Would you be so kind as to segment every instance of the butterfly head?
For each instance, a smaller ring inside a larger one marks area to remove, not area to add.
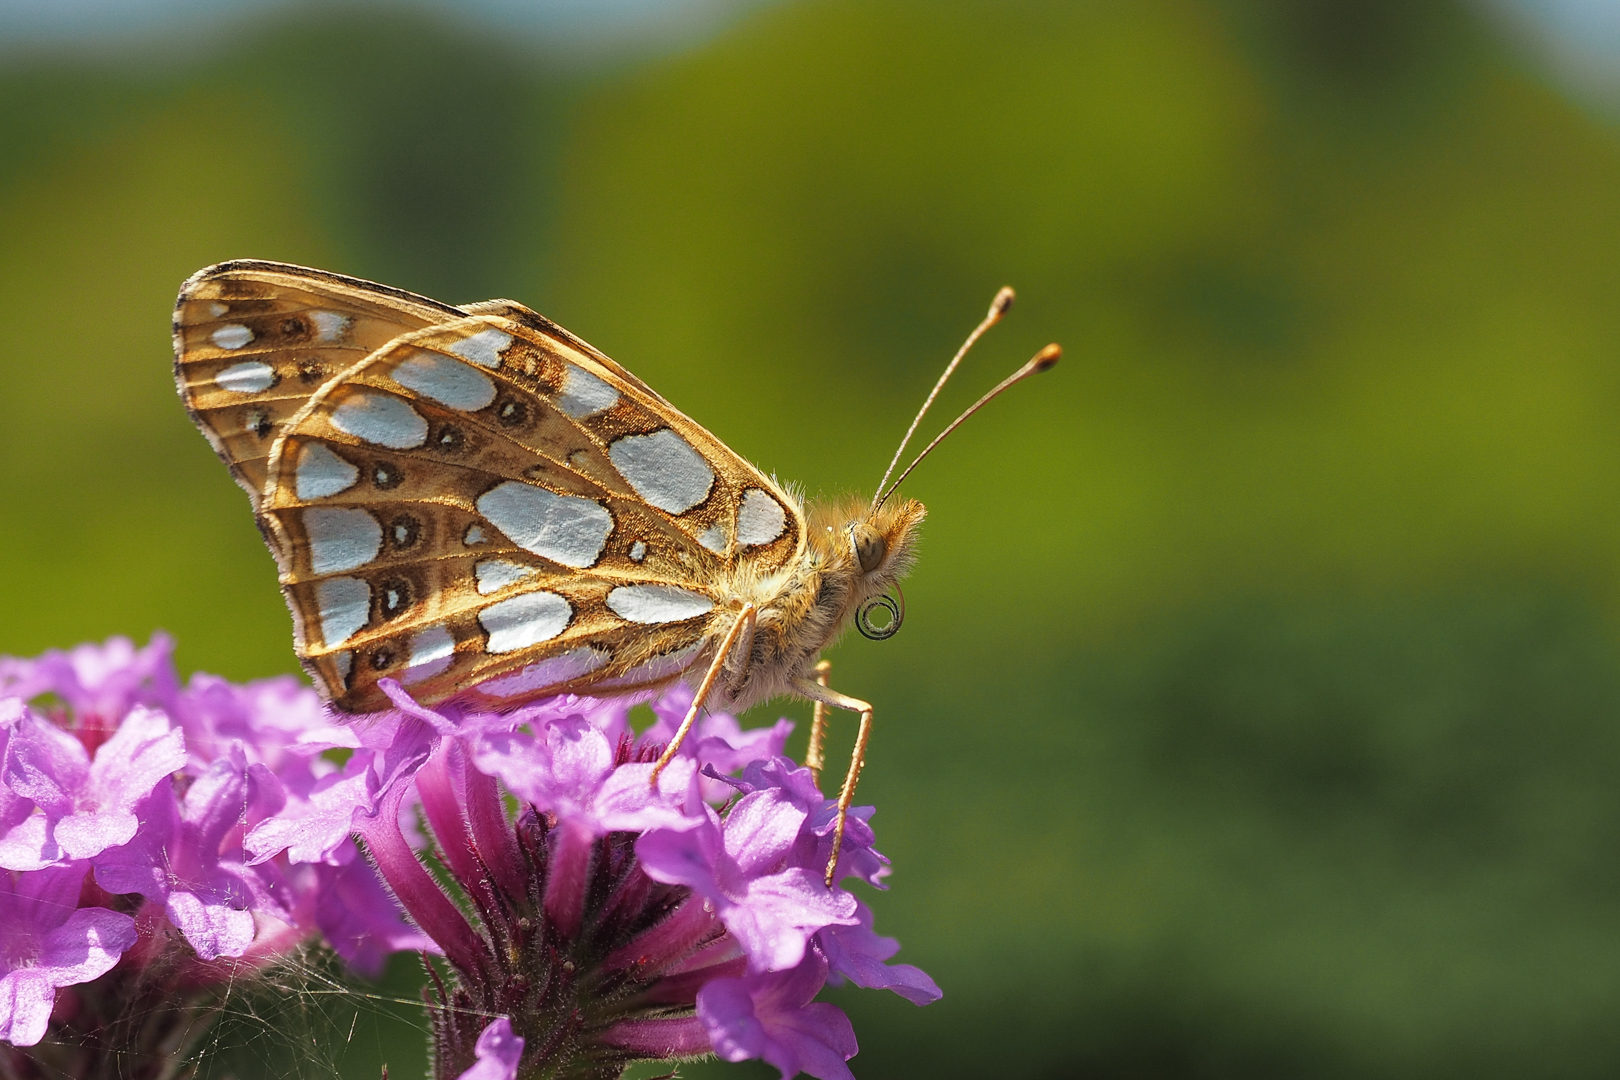
[[[897,633],[904,618],[904,600],[899,588],[899,579],[909,571],[914,561],[919,526],[926,512],[922,503],[912,499],[903,499],[891,504],[885,503],[849,524],[845,532],[854,564],[860,575],[857,595],[860,599],[856,614],[856,628],[866,637],[880,641]]]
[[[891,592],[898,594],[898,583],[913,566],[920,525],[926,513],[924,505],[914,499],[895,499],[874,510],[865,500],[814,508],[809,535],[824,572],[840,582],[838,608],[844,613],[837,621],[853,617],[857,628],[867,637],[884,639],[899,629],[903,602],[889,597]],[[876,615],[880,609],[889,612],[886,618]]]
[[[924,506],[916,500],[904,499],[880,507],[874,512],[865,511],[847,523],[843,531],[854,565],[858,567],[867,592],[882,592],[897,582],[910,568],[914,560],[918,528],[926,513]]]

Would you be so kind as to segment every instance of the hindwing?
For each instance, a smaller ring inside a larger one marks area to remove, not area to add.
[[[274,397],[274,384],[245,406],[216,395],[238,392],[217,385],[187,402],[245,487],[258,475],[255,509],[280,566],[282,587],[295,617],[297,654],[334,705],[352,713],[389,707],[377,680],[394,677],[428,705],[457,696],[497,706],[566,691],[612,692],[666,683],[699,661],[728,624],[733,582],[787,571],[805,545],[804,518],[797,500],[611,360],[523,306],[502,300],[452,309],[339,278],[358,298],[347,308],[298,268],[275,268],[291,285],[266,284],[263,269],[251,279],[278,316],[329,310],[349,319],[349,334],[380,335],[389,311],[396,331],[337,372],[300,397]],[[194,386],[215,380],[237,352],[211,341],[226,314],[187,322],[181,366]],[[231,408],[276,409],[270,447],[229,431]],[[264,349],[251,360],[279,372],[304,354],[242,320]],[[183,313],[215,299],[182,295]]]

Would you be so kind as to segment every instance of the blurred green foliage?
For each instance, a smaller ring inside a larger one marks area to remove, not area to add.
[[[542,310],[615,356],[746,456],[822,494],[872,485],[929,380],[1003,282],[1022,297],[941,402],[946,414],[1050,339],[1066,345],[1066,362],[968,425],[907,486],[932,512],[903,635],[835,650],[835,683],[878,704],[877,733],[863,787],[897,871],[877,919],[947,991],[926,1011],[869,993],[834,993],[856,1018],[859,1076],[1327,1077],[1608,1077],[1620,1066],[1620,870],[1620,650],[1615,636],[1620,532],[1620,138],[1539,84],[1472,10],[1447,0],[810,1],[766,9],[707,45],[672,57],[595,69],[429,19],[354,10],[268,22],[196,61],[16,59],[0,75],[0,564],[0,651],[25,654],[113,633],[176,632],[183,665],[245,678],[293,669],[286,616],[244,501],[185,418],[169,385],[168,312],[177,283],[202,264],[238,256],[302,261],[464,301],[505,294]],[[416,1033],[321,1006],[314,1057],[269,1074],[417,1075]],[[377,994],[410,997],[408,963]],[[765,1075],[709,1065],[687,1075]]]

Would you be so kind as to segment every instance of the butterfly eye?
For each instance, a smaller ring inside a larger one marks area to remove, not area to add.
[[[860,565],[863,572],[870,573],[882,563],[886,554],[886,543],[881,533],[874,527],[868,524],[862,523],[851,527],[851,542]]]

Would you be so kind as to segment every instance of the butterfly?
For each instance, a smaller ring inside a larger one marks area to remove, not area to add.
[[[888,496],[941,439],[1002,389],[1055,363],[1061,351],[1050,345],[950,425],[890,486],[887,481],[923,414],[972,343],[1010,307],[1013,292],[1005,288],[930,394],[871,502],[811,504],[743,459],[622,366],[539,314],[509,299],[454,306],[372,282],[288,264],[243,260],[206,267],[183,283],[173,319],[176,387],[190,415],[247,493],[294,619],[296,654],[322,697],[337,711],[360,714],[392,707],[380,680],[394,679],[425,706],[451,701],[499,711],[554,694],[644,694],[683,678],[697,684],[695,701],[654,771],[668,764],[705,704],[739,709],[785,693],[816,703],[806,764],[821,773],[828,707],[860,714],[856,746],[839,798],[829,886],[872,726],[872,706],[831,689],[821,651],[853,624],[871,638],[892,635],[904,615],[897,584],[913,562],[923,504]]]

